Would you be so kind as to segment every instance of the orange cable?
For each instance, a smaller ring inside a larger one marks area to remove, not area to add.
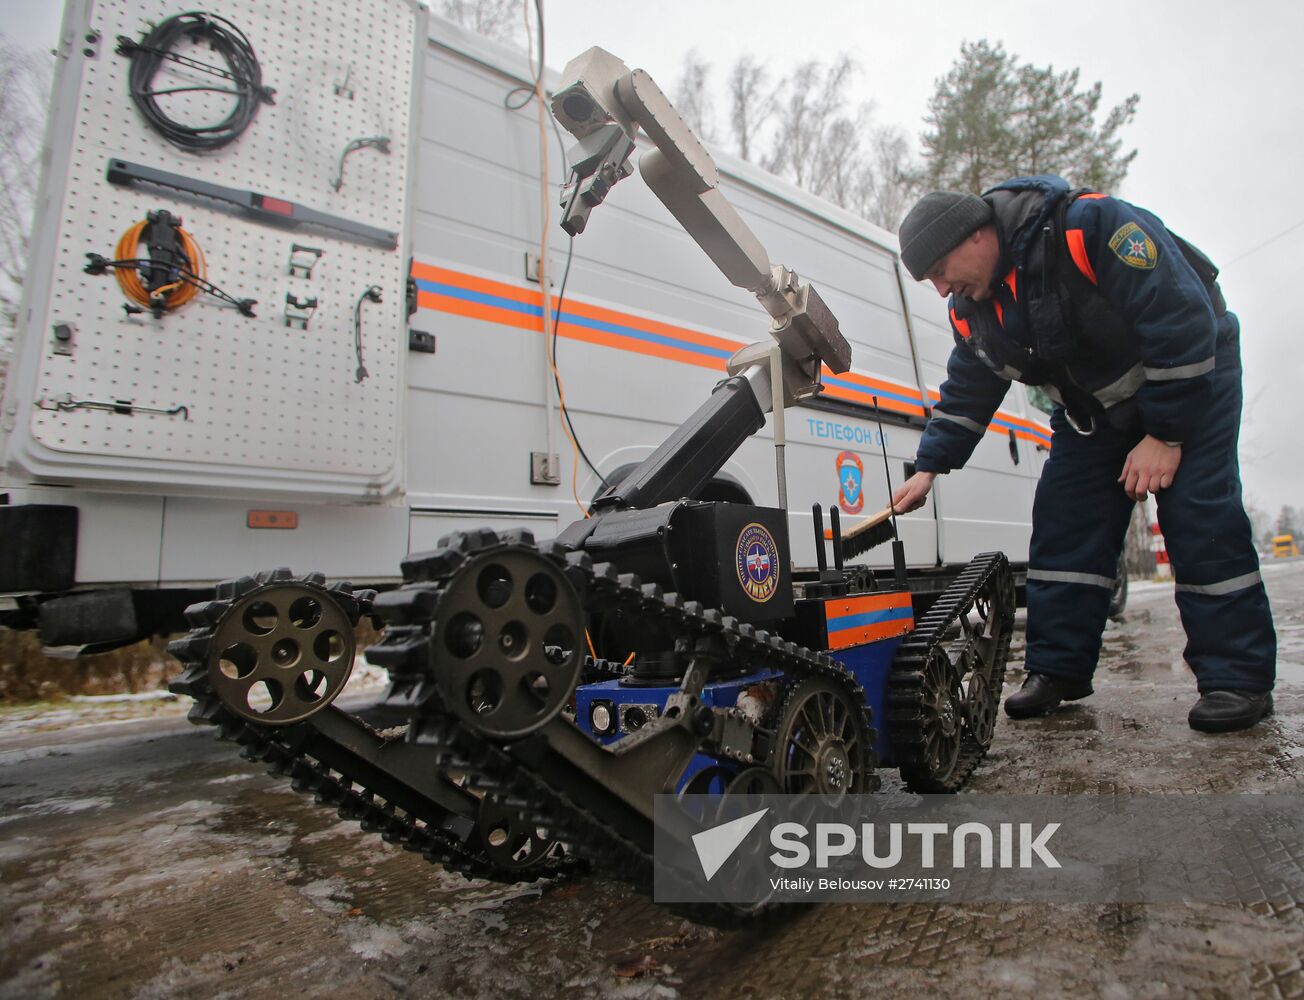
[[[591,513],[578,497],[579,446],[564,417],[566,409],[563,380],[553,360],[551,345],[561,316],[553,314],[552,299],[548,281],[546,256],[547,246],[546,234],[551,222],[550,201],[547,195],[549,158],[548,153],[549,144],[547,134],[547,105],[543,82],[542,51],[539,68],[536,74],[534,91],[538,112],[537,116],[542,169],[543,203],[543,226],[541,234],[539,276],[543,302],[542,321],[545,356],[557,387],[559,408],[563,416],[561,427],[572,447],[572,493],[577,506],[586,519]],[[524,7],[528,50],[530,54],[530,68],[534,71],[532,35],[529,22],[530,0],[524,0]]]
[[[116,279],[124,295],[132,302],[149,309],[156,299],[162,298],[165,310],[172,311],[195,299],[200,290],[195,284],[180,280],[161,286],[151,293],[140,280],[140,264],[132,267],[118,267],[114,269]],[[142,220],[127,229],[119,239],[115,249],[115,260],[139,260],[140,237],[148,224],[147,220]],[[206,261],[201,248],[186,230],[176,227],[187,256],[188,270],[198,279],[206,279]]]

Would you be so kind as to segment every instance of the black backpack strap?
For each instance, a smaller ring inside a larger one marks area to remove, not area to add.
[[[1039,309],[1034,305],[1034,322],[1044,325],[1063,326],[1063,336],[1069,336],[1073,324],[1069,314],[1073,296],[1070,285],[1077,285],[1079,294],[1097,294],[1095,287],[1076,265],[1067,244],[1067,212],[1070,205],[1080,196],[1094,191],[1085,187],[1069,191],[1058,200],[1045,225],[1043,255],[1044,302]],[[1068,374],[1066,365],[1062,362],[1046,362],[1048,381],[1058,389],[1071,425],[1080,433],[1091,434],[1106,418],[1105,408],[1093,395],[1077,385]]]
[[[1219,269],[1204,252],[1171,230],[1167,232],[1182,254],[1205,286],[1211,300],[1216,316],[1222,317],[1228,310],[1218,282]]]

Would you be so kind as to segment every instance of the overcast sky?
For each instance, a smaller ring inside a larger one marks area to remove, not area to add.
[[[663,0],[643,4],[588,0],[556,0],[546,7],[548,62],[556,68],[591,44],[600,44],[632,65],[644,67],[670,91],[678,77],[685,49],[694,47],[717,68],[712,79],[718,87],[735,58],[750,51],[780,75],[800,60],[850,53],[860,64],[856,98],[873,102],[877,120],[918,133],[935,80],[947,72],[963,42],[987,38],[1031,63],[1081,69],[1084,83],[1102,81],[1106,108],[1137,92],[1141,103],[1125,138],[1139,153],[1118,195],[1150,209],[1223,266],[1222,284],[1229,304],[1242,320],[1246,399],[1242,437],[1242,473],[1248,498],[1274,514],[1282,504],[1304,505],[1298,436],[1304,429],[1304,393],[1295,381],[1304,323],[1298,317],[1304,282],[1304,197],[1294,183],[1304,164],[1304,3],[1292,1],[1226,3],[1201,0],[1051,5],[1010,0],[913,2],[868,0],[710,0]],[[1293,226],[1294,230],[1260,250],[1253,248]],[[724,125],[722,95],[715,110]]]
[[[961,41],[997,40],[1024,61],[1082,70],[1083,82],[1102,81],[1106,107],[1135,92],[1141,96],[1138,112],[1125,137],[1140,152],[1118,194],[1157,213],[1169,226],[1205,250],[1223,269],[1222,284],[1230,307],[1241,316],[1246,398],[1241,447],[1242,473],[1248,498],[1273,515],[1282,504],[1304,506],[1297,437],[1304,425],[1304,390],[1294,382],[1304,323],[1290,315],[1304,296],[1304,196],[1293,182],[1304,164],[1304,4],[1291,0],[1179,0],[1058,6],[1013,0],[905,2],[901,0],[657,0],[653,3],[604,0],[545,0],[548,64],[559,71],[568,59],[595,43],[650,72],[669,92],[678,78],[685,50],[694,46],[716,69],[715,86],[738,55],[752,53],[781,75],[802,59],[829,59],[844,50],[859,62],[855,101],[873,101],[877,120],[918,133],[933,84],[957,58]],[[53,46],[59,17],[57,1],[0,0],[3,33],[32,48]]]

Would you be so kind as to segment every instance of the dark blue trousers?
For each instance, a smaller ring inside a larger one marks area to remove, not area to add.
[[[1272,690],[1275,678],[1276,636],[1248,520],[1243,508],[1237,451],[1242,399],[1239,341],[1235,334],[1217,350],[1213,394],[1206,419],[1182,448],[1181,462],[1171,487],[1156,494],[1160,523],[1175,578],[1176,601],[1187,638],[1184,657],[1195,673],[1199,689]],[[1124,430],[1102,425],[1092,437],[1076,433],[1059,410],[1052,416],[1053,446],[1036,491],[1027,588],[1028,621],[1026,667],[1030,672],[1087,680],[1095,671],[1119,555],[1134,505],[1117,481],[1128,453],[1144,437],[1139,423]]]

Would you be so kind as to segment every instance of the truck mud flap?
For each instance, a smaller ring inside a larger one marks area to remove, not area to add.
[[[17,593],[65,592],[74,586],[78,538],[79,510],[74,506],[33,504],[29,505],[0,506],[0,592]]]
[[[43,602],[39,609],[39,636],[42,647],[93,646],[100,651],[136,641],[143,635],[138,621],[132,593],[129,589],[110,589],[75,593]]]

